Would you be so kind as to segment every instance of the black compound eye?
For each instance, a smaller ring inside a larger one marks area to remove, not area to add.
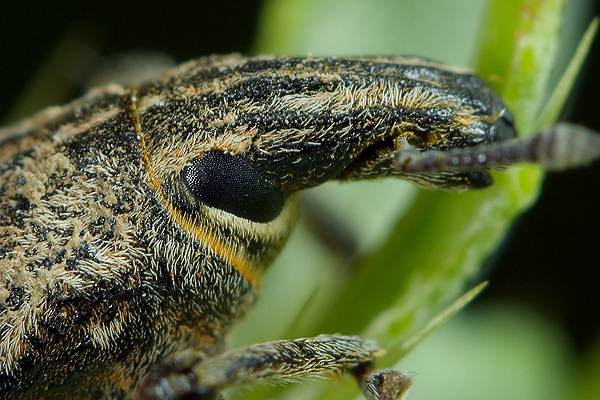
[[[219,151],[209,151],[184,168],[181,173],[181,178],[189,190],[198,200],[207,205],[256,222],[267,222],[273,220],[280,213],[286,198],[285,194],[264,178],[264,176],[242,157],[230,155]]]

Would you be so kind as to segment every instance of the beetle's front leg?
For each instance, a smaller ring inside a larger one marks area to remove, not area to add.
[[[144,381],[138,391],[138,395],[143,399],[220,399],[218,391],[228,386],[242,383],[266,380],[287,380],[310,377],[315,377],[349,371],[356,377],[365,395],[370,400],[394,400],[400,398],[407,390],[410,385],[410,379],[397,371],[389,370],[382,370],[369,373],[369,367],[381,351],[375,343],[355,336],[329,335],[322,335],[315,337],[269,342],[231,351],[215,357],[203,360],[196,358],[190,353],[175,357],[170,363],[152,371]]]

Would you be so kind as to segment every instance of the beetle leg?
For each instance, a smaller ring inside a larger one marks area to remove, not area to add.
[[[397,370],[389,369],[372,370],[372,364],[368,363],[359,365],[351,370],[357,380],[365,397],[369,400],[394,400],[404,398],[411,384],[411,380],[409,376]]]
[[[348,371],[353,372],[369,400],[388,400],[397,399],[391,393],[404,394],[411,380],[395,371],[385,370],[368,374],[365,366],[370,365],[381,352],[380,348],[373,342],[353,336],[331,335],[321,335],[316,337],[269,342],[231,351],[209,359],[201,360],[188,355],[180,358],[182,364],[175,369],[173,363],[150,373],[138,390],[138,396],[142,399],[178,400],[187,399],[207,400],[219,398],[218,391],[232,385],[267,380],[286,381],[309,377],[316,377]]]

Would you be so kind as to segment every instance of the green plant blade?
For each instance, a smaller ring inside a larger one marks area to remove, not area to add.
[[[490,14],[488,19],[485,37],[491,37],[495,39],[483,41],[478,64],[478,72],[484,77],[497,77],[499,81],[495,85],[514,112],[516,121],[522,135],[533,133],[535,120],[542,104],[546,101],[547,84],[555,62],[555,55],[558,43],[558,36],[564,4],[564,0],[541,0],[513,1],[492,0],[490,4]],[[503,37],[506,42],[513,42],[513,54],[493,64],[485,60],[497,52],[506,55],[499,42]],[[513,19],[502,19],[500,24],[502,10],[509,10]]]
[[[489,282],[484,282],[479,284],[462,295],[447,307],[431,319],[426,325],[410,336],[403,342],[392,348],[388,348],[385,357],[395,362],[403,357],[434,332],[443,326],[455,315],[478,296],[487,286]],[[390,315],[388,318],[393,319],[394,315]],[[377,327],[372,325],[374,330],[377,331]],[[385,320],[380,321],[385,324]],[[390,313],[394,314],[392,309]],[[369,336],[367,331],[365,335]]]
[[[558,83],[554,89],[552,94],[543,109],[535,124],[536,127],[543,127],[551,124],[558,119],[563,108],[568,98],[572,88],[588,54],[594,39],[598,31],[600,20],[597,16],[589,25],[578,46],[573,57]]]

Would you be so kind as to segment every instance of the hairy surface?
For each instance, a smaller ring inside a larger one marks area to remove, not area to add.
[[[202,58],[179,66],[155,80],[130,89],[114,85],[97,90],[64,107],[51,108],[18,125],[0,131],[0,399],[54,398],[128,398],[149,367],[177,350],[192,348],[206,356],[218,354],[227,328],[253,304],[258,278],[282,247],[295,221],[295,192],[334,179],[358,179],[394,175],[442,188],[478,187],[489,182],[474,173],[405,174],[395,170],[393,153],[403,146],[440,150],[503,140],[515,132],[498,122],[507,115],[504,106],[477,77],[421,60],[394,58],[330,59],[248,58],[230,56]],[[284,206],[274,205],[273,210],[280,210],[272,220],[251,220],[256,210],[244,210],[244,201],[226,201],[228,212],[218,208],[219,196],[208,206],[200,178],[186,179],[188,168],[224,159],[243,161],[246,182],[236,188],[252,187],[252,179],[276,193]]]

